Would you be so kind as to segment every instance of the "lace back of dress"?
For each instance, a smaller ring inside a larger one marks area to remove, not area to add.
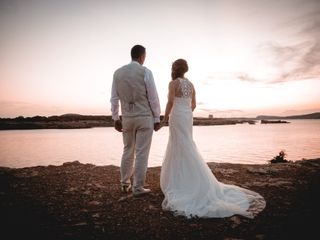
[[[184,79],[180,78],[179,81],[180,81],[180,85],[181,97],[184,98],[192,98],[192,86],[190,82],[186,79]]]

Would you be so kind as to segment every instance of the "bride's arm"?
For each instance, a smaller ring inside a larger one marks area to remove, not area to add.
[[[192,103],[191,104],[192,110],[193,112],[196,107],[196,94],[194,86],[192,85],[193,90],[192,95]]]
[[[163,121],[164,123],[168,122],[169,116],[170,113],[173,105],[175,94],[175,81],[171,81],[169,84],[169,88],[168,99],[166,106],[166,108],[164,117]]]

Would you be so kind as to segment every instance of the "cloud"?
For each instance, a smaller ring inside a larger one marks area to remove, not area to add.
[[[254,78],[255,77],[250,76],[246,73],[241,73],[243,74],[240,74],[236,77],[240,80],[246,82],[255,83],[259,82],[259,80]]]
[[[270,50],[274,55],[275,63],[278,68],[281,72],[277,78],[273,79],[270,83],[277,83],[281,82],[302,80],[311,79],[316,79],[320,80],[320,43],[314,41],[310,41],[294,46],[279,46],[271,45],[269,46]]]
[[[320,9],[320,4],[317,4],[315,10],[307,15],[297,18],[287,25],[292,26],[299,24],[302,26],[300,31],[298,31],[296,36],[305,40],[298,44],[287,46],[274,43],[268,43],[263,46],[264,50],[268,50],[271,55],[272,64],[280,70],[280,74],[275,78],[270,81],[270,83],[277,83],[289,81],[293,81],[311,79],[320,80]]]
[[[257,55],[256,70],[246,72],[238,74],[237,79],[247,82],[254,83],[261,82],[270,84],[274,84],[291,81],[307,80],[309,79],[320,80],[320,1],[310,0],[306,1],[297,1],[294,8],[298,9],[289,19],[285,22],[279,23],[278,27],[276,32],[280,33],[288,39],[288,43],[272,41],[273,42],[266,42],[259,45],[256,50]],[[266,72],[265,76],[258,76],[260,72]],[[288,1],[287,6],[294,4]],[[278,41],[282,41],[280,37]],[[262,63],[260,67],[258,63]]]
[[[243,72],[231,72],[227,73],[216,73],[206,77],[202,82],[203,85],[211,85],[211,80],[218,81],[224,80],[231,81],[236,80],[240,80],[244,82],[248,82],[255,83],[260,82],[259,80],[253,77],[247,73]]]
[[[233,72],[214,72],[204,78],[201,82],[203,85],[207,85],[208,86],[212,85],[212,81],[227,81],[234,80],[240,78],[238,77],[243,75],[243,76],[247,75],[245,73]]]

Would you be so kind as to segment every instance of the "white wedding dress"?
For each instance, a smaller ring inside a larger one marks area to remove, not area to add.
[[[179,78],[181,91],[181,97],[175,97],[174,102],[169,118],[169,139],[161,170],[160,185],[165,197],[162,203],[162,209],[172,211],[177,215],[182,215],[188,218],[194,217],[209,218],[221,218],[239,214],[251,219],[264,209],[266,204],[264,198],[257,193],[234,185],[225,184],[217,180],[206,163],[202,158],[193,139],[192,131],[193,121],[193,116],[191,108],[192,92],[192,84],[186,79]]]

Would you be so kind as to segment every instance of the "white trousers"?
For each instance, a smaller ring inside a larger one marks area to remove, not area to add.
[[[143,188],[145,181],[148,162],[149,153],[151,144],[154,127],[154,122],[153,117],[145,116],[143,117],[123,117],[122,121],[123,131],[123,143],[124,145],[120,171],[121,175],[121,185],[128,185],[132,183],[130,179],[133,175],[133,191],[138,189]]]

